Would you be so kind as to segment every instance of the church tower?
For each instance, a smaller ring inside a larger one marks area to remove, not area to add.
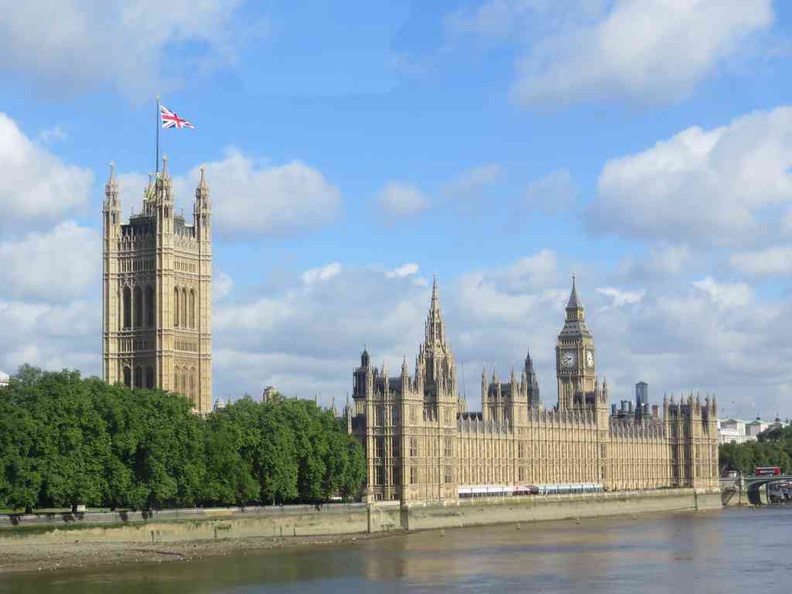
[[[593,403],[595,390],[596,374],[595,364],[596,360],[593,337],[586,325],[583,305],[577,293],[575,279],[573,275],[572,290],[566,306],[565,324],[557,339],[556,354],[558,389],[558,410],[565,410],[584,405],[589,401]]]
[[[210,413],[212,405],[211,369],[211,212],[208,187],[203,171],[196,191],[191,224],[175,212],[171,178],[164,157],[162,170],[144,191],[142,212],[131,216],[128,223],[121,222],[121,203],[113,165],[106,187],[103,211],[103,378],[109,383],[121,383],[133,389],[154,388],[180,393],[189,397],[198,413]]]

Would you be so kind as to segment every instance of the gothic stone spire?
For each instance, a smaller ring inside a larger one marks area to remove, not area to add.
[[[425,332],[425,348],[428,350],[446,350],[445,327],[439,302],[437,279],[435,274],[433,284],[430,311],[427,318]]]

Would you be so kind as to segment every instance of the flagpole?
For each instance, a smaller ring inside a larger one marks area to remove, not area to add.
[[[159,167],[159,149],[160,127],[160,97],[158,94],[156,97],[157,106],[156,111],[156,145],[155,168],[156,173],[158,175]]]

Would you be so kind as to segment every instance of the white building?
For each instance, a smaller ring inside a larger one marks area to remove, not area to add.
[[[727,419],[718,419],[719,437],[719,444],[726,444],[734,442],[740,444],[748,440],[746,434],[745,423],[746,422],[738,419],[731,418]]]
[[[2,388],[8,385],[9,381],[9,376],[3,372],[1,370],[0,372],[0,388]]]
[[[778,419],[774,421],[764,421],[758,418],[752,421],[745,421],[733,418],[726,419],[718,419],[719,435],[719,444],[725,444],[734,442],[739,444],[748,441],[755,441],[760,433],[768,429],[786,426],[787,424]]]

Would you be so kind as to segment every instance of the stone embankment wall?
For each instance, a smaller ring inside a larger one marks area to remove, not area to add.
[[[507,523],[588,518],[664,512],[721,509],[720,490],[668,489],[668,490],[552,496],[546,497],[514,497],[495,500],[490,499],[464,500],[452,505],[438,506],[414,504],[404,516],[407,521],[403,528],[411,530]]]
[[[0,516],[0,546],[18,543],[129,542],[176,542],[231,538],[346,535],[508,523],[628,515],[644,513],[716,509],[721,507],[721,492],[687,489],[671,489],[656,491],[466,500],[444,504],[415,504],[400,506],[398,502],[381,503],[370,506],[362,504],[334,504],[317,507],[305,506],[179,510],[155,512],[127,512],[14,516]]]

